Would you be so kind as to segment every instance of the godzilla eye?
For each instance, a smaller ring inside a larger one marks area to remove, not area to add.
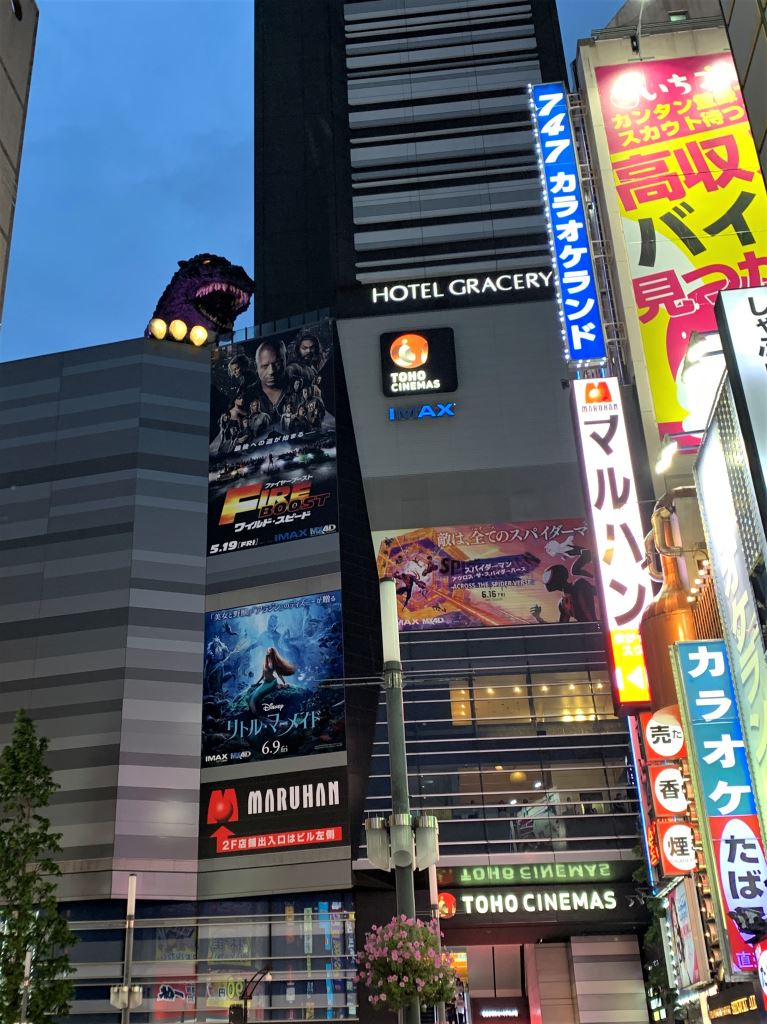
[[[205,259],[204,261],[203,259],[203,265],[207,265],[208,264],[211,262],[209,259]]]

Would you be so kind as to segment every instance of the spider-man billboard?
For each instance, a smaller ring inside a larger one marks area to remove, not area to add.
[[[208,613],[206,625],[202,729],[202,766],[254,762],[345,749],[341,598],[339,590],[314,595]]]
[[[599,621],[600,613],[594,578],[593,545],[587,522],[581,518],[511,523],[491,523],[418,529],[399,534],[375,533],[379,574],[391,576],[396,580],[400,630],[436,629]]]

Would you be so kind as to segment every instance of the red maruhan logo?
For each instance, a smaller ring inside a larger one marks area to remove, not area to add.
[[[602,380],[594,380],[587,385],[584,393],[585,403],[589,404],[611,402],[612,400],[610,389],[606,381]]]
[[[223,790],[213,790],[210,795],[207,816],[207,825],[221,825],[227,823],[236,823],[239,819],[237,796],[235,790],[232,788]]]
[[[404,334],[399,336],[390,344],[390,356],[395,365],[405,370],[418,368],[424,365],[428,359],[429,348],[427,339],[419,334]]]

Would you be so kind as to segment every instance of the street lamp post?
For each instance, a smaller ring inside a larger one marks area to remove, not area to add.
[[[270,982],[272,978],[270,965],[267,965],[258,971],[248,980],[244,983],[242,992],[243,1012],[243,1024],[248,1024],[248,1002],[253,996],[258,985],[263,981]]]
[[[128,887],[126,917],[125,948],[123,983],[123,987],[125,994],[125,1003],[121,1011],[121,1024],[129,1024],[131,1008],[131,991],[133,952],[136,900],[136,886],[137,878],[136,874],[130,874],[128,880]]]
[[[392,815],[389,821],[389,830],[391,846],[391,859],[394,865],[397,913],[415,919],[414,851],[408,782],[403,699],[403,676],[399,640],[396,586],[394,579],[386,577],[380,580],[380,598],[387,722],[392,798]],[[416,1001],[404,1008],[404,1024],[420,1024],[420,1008]]]

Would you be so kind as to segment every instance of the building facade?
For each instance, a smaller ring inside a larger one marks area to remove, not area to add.
[[[24,131],[29,94],[38,18],[38,10],[34,0],[14,0],[0,8],[0,95],[2,99],[0,106],[0,324],[2,320],[3,302],[20,169]]]

